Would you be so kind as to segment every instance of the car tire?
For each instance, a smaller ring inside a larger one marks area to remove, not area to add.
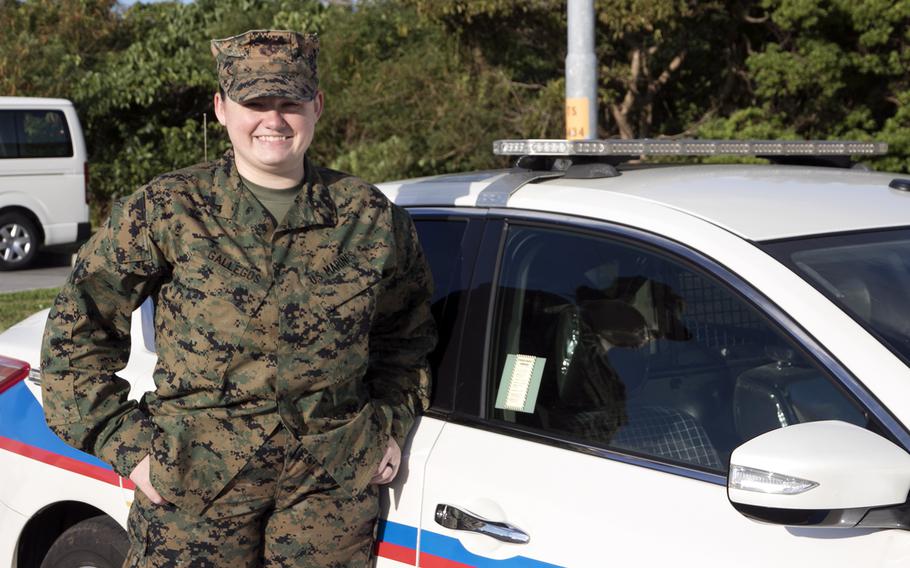
[[[101,515],[84,520],[74,525],[62,533],[52,545],[41,564],[41,568],[120,568],[123,564],[129,548],[129,542],[126,531],[108,515]]]
[[[21,269],[31,264],[37,256],[39,235],[36,227],[32,221],[20,213],[9,213],[0,215],[0,271],[5,271]]]

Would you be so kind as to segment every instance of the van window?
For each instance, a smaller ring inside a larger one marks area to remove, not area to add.
[[[0,158],[14,158],[18,157],[18,147],[17,145],[15,111],[0,111]]]
[[[69,157],[73,155],[73,150],[69,130],[63,112],[56,110],[18,110],[16,111],[0,111],[0,158]]]

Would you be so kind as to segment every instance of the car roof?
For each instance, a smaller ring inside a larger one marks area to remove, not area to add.
[[[9,108],[14,107],[70,107],[74,105],[70,100],[57,98],[25,97],[0,96],[0,107],[5,107]]]
[[[690,165],[662,167],[629,167],[620,169],[620,176],[591,179],[549,179],[526,185],[516,191],[505,206],[520,200],[522,207],[559,210],[557,194],[564,188],[573,188],[573,195],[585,194],[585,201],[604,205],[590,211],[590,217],[611,220],[610,207],[628,201],[619,196],[648,203],[655,208],[673,209],[722,227],[749,240],[760,241],[828,233],[906,226],[910,225],[910,192],[890,188],[889,183],[901,175],[852,169],[792,166],[740,165]],[[428,177],[380,184],[381,189],[403,206],[476,206],[484,201],[480,194],[509,174],[505,170]],[[547,203],[547,188],[552,189],[554,203]]]

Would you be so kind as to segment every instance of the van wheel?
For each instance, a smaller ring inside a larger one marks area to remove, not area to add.
[[[129,548],[129,543],[126,531],[108,515],[100,515],[82,521],[74,525],[61,534],[51,547],[41,564],[41,568],[120,568],[123,564]]]
[[[38,244],[38,232],[31,220],[19,213],[9,213],[0,215],[0,271],[14,270],[24,268],[30,264],[37,256]]]

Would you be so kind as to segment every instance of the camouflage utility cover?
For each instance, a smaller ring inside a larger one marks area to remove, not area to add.
[[[253,30],[239,35],[211,42],[212,53],[216,57],[219,84],[228,97],[237,102],[243,102],[259,97],[273,96],[305,101],[312,101],[318,90],[317,57],[319,50],[319,39],[313,34],[302,34],[291,31]]]
[[[116,204],[106,225],[82,248],[76,266],[53,306],[45,332],[42,356],[44,406],[48,424],[63,440],[112,464],[125,477],[146,454],[151,454],[151,482],[165,499],[187,510],[202,511],[282,422],[341,486],[355,495],[368,486],[391,435],[401,447],[417,413],[427,405],[430,387],[425,357],[435,344],[435,329],[429,309],[432,279],[408,214],[368,184],[352,176],[306,164],[306,182],[288,216],[278,226],[240,182],[231,150],[221,160],[163,175]],[[113,374],[124,367],[129,357],[131,312],[151,295],[156,301],[155,323],[158,359],[154,374],[156,392],[146,393],[139,403],[128,399],[129,384]]]

